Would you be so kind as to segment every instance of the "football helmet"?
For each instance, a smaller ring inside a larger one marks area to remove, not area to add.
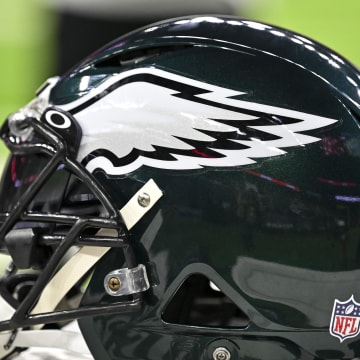
[[[3,174],[0,197],[1,225],[1,250],[12,259],[1,280],[0,331],[2,357],[30,346],[55,346],[79,352],[89,348],[95,359],[202,359],[206,360],[253,359],[282,360],[355,359],[360,357],[360,172],[360,73],[355,67],[339,55],[316,42],[293,32],[257,22],[222,16],[190,16],[157,23],[120,37],[91,55],[61,77],[49,79],[29,104],[7,118],[0,135],[11,152]],[[81,331],[77,337],[65,326],[76,318]]]

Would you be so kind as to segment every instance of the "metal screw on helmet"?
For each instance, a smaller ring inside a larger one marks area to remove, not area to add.
[[[23,137],[28,135],[32,132],[32,128],[28,126],[30,125],[29,124],[27,120],[32,114],[27,114],[23,111],[21,110],[17,112],[12,114],[8,116],[8,122],[9,128],[12,134],[16,136]]]
[[[114,291],[118,291],[120,289],[121,285],[121,280],[116,277],[111,277],[108,281],[108,285],[110,289],[110,290]]]
[[[219,347],[215,349],[213,353],[213,359],[216,360],[229,360],[231,359],[231,355],[229,351],[224,347]]]
[[[144,192],[140,194],[139,194],[138,198],[138,202],[140,206],[145,207],[149,206],[150,202],[150,198],[149,194],[148,194]]]

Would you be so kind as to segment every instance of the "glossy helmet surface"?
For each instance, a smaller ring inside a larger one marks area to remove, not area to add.
[[[151,25],[119,38],[90,56],[62,77],[50,80],[38,93],[34,101],[8,118],[2,129],[2,137],[12,152],[3,178],[0,203],[2,214],[1,242],[3,251],[11,255],[13,262],[1,281],[2,304],[8,315],[0,324],[2,340],[9,351],[24,346],[19,339],[35,330],[45,334],[49,326],[76,319],[88,346],[96,359],[275,359],[354,359],[360,357],[360,289],[359,285],[360,193],[360,72],[342,57],[312,40],[280,28],[232,17],[196,16],[171,20]]]

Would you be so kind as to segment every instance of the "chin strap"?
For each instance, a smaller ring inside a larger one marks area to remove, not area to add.
[[[87,246],[81,248],[78,252],[73,255],[53,277],[48,283],[42,293],[36,305],[31,312],[31,314],[47,313],[53,311],[64,297],[77,283],[98,261],[110,248],[108,247],[103,247]],[[98,235],[107,236],[116,236],[116,230],[102,229],[98,233]],[[43,326],[38,324],[37,328],[41,328]]]
[[[111,248],[107,247],[84,246],[76,253],[62,266],[45,287],[36,305],[31,312],[31,314],[52,312],[69,291],[106,253]],[[31,330],[18,329],[14,331],[0,332],[0,359],[9,354],[17,347],[21,348],[38,347],[57,348],[83,354],[90,353],[85,341],[80,332],[66,330],[66,327],[58,330],[50,329],[41,329],[42,325],[38,325]],[[151,179],[138,191],[120,211],[126,225],[129,230],[155,205],[162,195],[161,191],[153,180]],[[10,319],[15,311],[1,296],[0,299],[0,320]],[[117,236],[116,230],[112,229],[101,229],[98,233],[99,236]]]
[[[49,348],[60,349],[84,355],[89,354],[90,356],[90,352],[80,330],[74,329],[64,327],[64,328],[56,330],[57,329],[27,330],[17,330],[13,332],[4,332],[0,333],[0,343],[5,345],[0,350],[0,357],[7,355],[17,348],[23,349],[32,347]],[[70,325],[75,324],[75,322]]]
[[[13,331],[3,332],[0,333],[0,359],[10,353],[16,348],[40,347],[51,348],[57,348],[78,353],[85,354],[90,353],[85,341],[80,331],[72,331],[65,328],[57,329],[41,329],[43,325],[37,325],[31,330],[18,329]],[[110,248],[92,247],[82,247],[76,254],[72,256],[54,276],[45,288],[32,312],[33,313],[45,313],[53,311],[67,293],[79,280]],[[11,317],[15,311],[4,299],[0,297],[0,315],[2,319],[7,319]],[[116,230],[100,229],[99,235],[111,236],[116,234]]]
[[[19,329],[12,331],[0,332],[0,359],[11,353],[17,348],[39,347],[46,348],[56,348],[83,354],[90,354],[89,350],[76,322],[73,322],[61,329],[56,330],[52,329],[32,330],[25,330]],[[15,311],[1,296],[0,298],[0,312],[1,318],[11,318]]]

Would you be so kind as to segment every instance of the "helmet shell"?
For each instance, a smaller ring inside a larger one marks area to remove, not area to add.
[[[264,105],[265,109],[280,108],[334,120],[329,125],[298,132],[316,138],[313,142],[286,147],[283,153],[276,156],[253,156],[248,164],[232,166],[204,166],[179,170],[144,165],[122,174],[109,174],[95,167],[93,172],[120,207],[151,177],[164,192],[163,199],[131,230],[131,239],[138,261],[146,265],[152,287],[144,296],[145,304],[140,312],[91,317],[79,321],[81,329],[94,356],[100,359],[211,359],[216,348],[224,347],[237,359],[259,358],[274,359],[346,359],[360,356],[359,341],[344,328],[341,341],[335,335],[333,309],[335,300],[360,299],[358,261],[360,184],[359,165],[360,77],[357,69],[339,55],[314,41],[292,32],[272,26],[231,17],[199,16],[181,18],[153,24],[115,40],[90,56],[62,77],[51,93],[51,102],[57,106],[80,101],[115,76],[139,69],[154,69],[219,88],[235,91],[234,99]],[[182,301],[184,306],[174,309],[170,305],[188,279],[199,274],[215,284],[244,315],[245,325],[223,324],[215,318],[213,325],[204,325],[201,321],[193,323],[189,314],[195,303]],[[111,304],[127,300],[106,295],[102,281],[109,272],[122,267],[124,261],[121,251],[113,249],[97,265],[81,305]],[[167,115],[169,123],[178,121],[177,114],[183,110],[175,108]],[[151,132],[152,122],[144,120],[144,137]],[[267,141],[266,134],[254,136],[260,141]],[[177,312],[187,312],[186,320],[181,320]],[[143,99],[131,98],[138,108]],[[249,138],[253,136],[251,130],[241,128]],[[89,159],[80,157],[85,166]],[[161,106],[156,108],[159,114],[163,111]]]

